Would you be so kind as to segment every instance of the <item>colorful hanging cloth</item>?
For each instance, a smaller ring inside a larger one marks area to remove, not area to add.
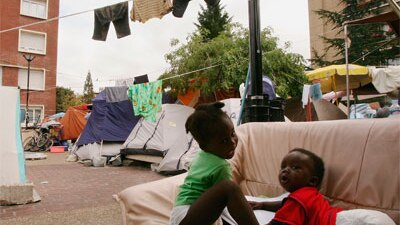
[[[135,116],[142,115],[144,119],[149,121],[156,122],[156,118],[157,112],[161,111],[162,105],[162,80],[156,80],[158,81],[132,85],[130,85],[128,89],[128,95],[132,102]]]

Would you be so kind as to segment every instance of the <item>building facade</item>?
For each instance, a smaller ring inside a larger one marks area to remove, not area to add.
[[[329,10],[334,10],[338,11],[344,8],[344,5],[340,4],[341,0],[308,0],[309,16],[310,45],[311,57],[314,57],[316,52],[319,55],[326,55],[326,59],[329,61],[336,59],[334,56],[336,52],[332,49],[326,51],[328,44],[324,42],[320,35],[328,38],[332,38],[336,37],[338,30],[333,28],[334,27],[325,20],[326,19],[322,19],[314,12],[322,9]]]
[[[29,124],[45,117],[56,113],[56,81],[58,34],[58,19],[52,20],[50,18],[57,18],[59,14],[59,0],[19,0],[15,1],[1,1],[0,6],[0,85],[5,86],[12,86],[20,88],[20,99],[22,115],[25,115],[25,110],[28,104],[28,112]],[[33,59],[28,67],[28,58]],[[28,70],[29,72],[29,83],[28,80]],[[20,124],[24,125],[25,121]]]
[[[325,54],[325,60],[330,61],[336,60],[335,56],[336,52],[333,48],[326,51],[328,45],[321,37],[321,36],[329,38],[342,37],[344,38],[344,34],[339,32],[339,28],[334,28],[332,24],[328,23],[325,19],[321,19],[320,16],[314,12],[322,9],[332,11],[340,11],[345,7],[344,3],[340,0],[308,0],[309,18],[310,43],[310,47],[311,57],[313,58],[316,52],[320,56]],[[375,16],[377,18],[384,14],[393,10],[388,3],[382,2],[384,3],[380,6],[381,14]],[[396,65],[400,65],[400,53],[398,59],[394,60],[391,64]],[[358,4],[361,6],[371,0],[358,0]],[[389,24],[395,29],[398,24],[398,20],[395,22],[397,23]],[[400,0],[393,0],[394,3],[400,4]],[[382,29],[389,29],[389,25],[387,25]],[[389,22],[384,20],[380,19],[380,22]],[[391,18],[385,17],[389,20]]]

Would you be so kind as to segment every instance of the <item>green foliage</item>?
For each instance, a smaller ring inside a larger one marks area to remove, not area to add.
[[[200,34],[203,38],[203,39],[207,41],[212,39],[218,36],[221,32],[225,30],[226,25],[227,25],[231,22],[231,18],[229,16],[226,12],[223,12],[224,7],[220,7],[220,3],[214,6],[209,6],[205,9],[202,5],[201,10],[198,14],[198,25],[196,22],[195,24]]]
[[[348,50],[348,58],[350,63],[356,63],[362,65],[387,65],[388,60],[396,58],[396,56],[400,50],[398,43],[389,41],[394,38],[394,33],[390,31],[384,31],[383,28],[384,23],[367,24],[349,25],[348,32],[351,43],[350,47]],[[346,5],[344,9],[340,11],[319,10],[315,12],[320,16],[321,19],[326,19],[327,24],[331,24],[334,28],[338,28],[337,38],[329,38],[321,36],[321,37],[328,45],[326,51],[330,49],[335,49],[337,60],[329,61],[325,60],[325,54],[317,54],[313,49],[313,59],[311,60],[315,65],[324,66],[332,64],[341,64],[345,63],[345,51],[343,34],[344,30],[343,26],[344,22],[359,19],[371,15],[379,13],[379,7],[378,6],[385,2],[381,0],[374,0],[366,2],[365,4],[359,5],[356,0],[342,0],[342,3]]]
[[[172,88],[176,94],[183,94],[190,89],[200,89],[202,93],[207,95],[219,90],[227,90],[230,88],[238,89],[239,85],[245,82],[249,64],[249,31],[238,24],[230,24],[216,37],[204,43],[202,36],[195,32],[187,38],[187,44],[181,44],[176,40],[171,41],[171,46],[176,47],[174,51],[165,56],[167,62],[171,65],[171,69],[163,74],[159,79],[163,79],[186,73],[190,71],[199,71],[175,78],[164,80],[164,86]],[[296,96],[301,95],[302,85],[305,81],[304,68],[304,59],[300,55],[286,52],[288,45],[283,49],[278,47],[278,38],[273,36],[271,29],[266,28],[261,33],[261,42],[263,53],[263,73],[269,76],[275,83],[277,92],[281,97]],[[219,65],[212,68],[200,70],[214,65]],[[195,82],[189,82],[190,79]]]
[[[66,112],[66,111],[70,106],[74,106],[82,104],[81,96],[75,94],[71,89],[62,87],[56,87],[56,113],[62,112]]]
[[[86,79],[84,85],[83,95],[82,99],[84,103],[90,104],[95,95],[94,93],[92,80],[90,71],[89,71],[86,77]]]

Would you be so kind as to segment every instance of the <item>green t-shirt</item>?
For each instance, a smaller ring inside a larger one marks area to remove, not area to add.
[[[193,203],[202,193],[211,187],[215,184],[222,180],[231,179],[232,175],[230,165],[227,160],[213,154],[200,150],[194,160],[193,160],[187,176],[184,182],[180,187],[179,193],[175,201],[175,206],[182,205],[189,205]]]

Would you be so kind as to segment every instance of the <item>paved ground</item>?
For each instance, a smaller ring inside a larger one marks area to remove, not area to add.
[[[29,224],[36,224],[40,225],[53,224],[72,224],[99,225],[122,224],[121,213],[118,203],[111,196],[130,186],[163,178],[164,177],[152,171],[147,167],[137,164],[132,166],[114,167],[87,167],[75,162],[65,162],[66,153],[47,153],[48,158],[43,160],[26,161],[26,171],[28,179],[33,182],[36,190],[39,194],[41,198],[40,202],[23,205],[13,206],[0,206],[0,225],[16,224],[20,225]]]

